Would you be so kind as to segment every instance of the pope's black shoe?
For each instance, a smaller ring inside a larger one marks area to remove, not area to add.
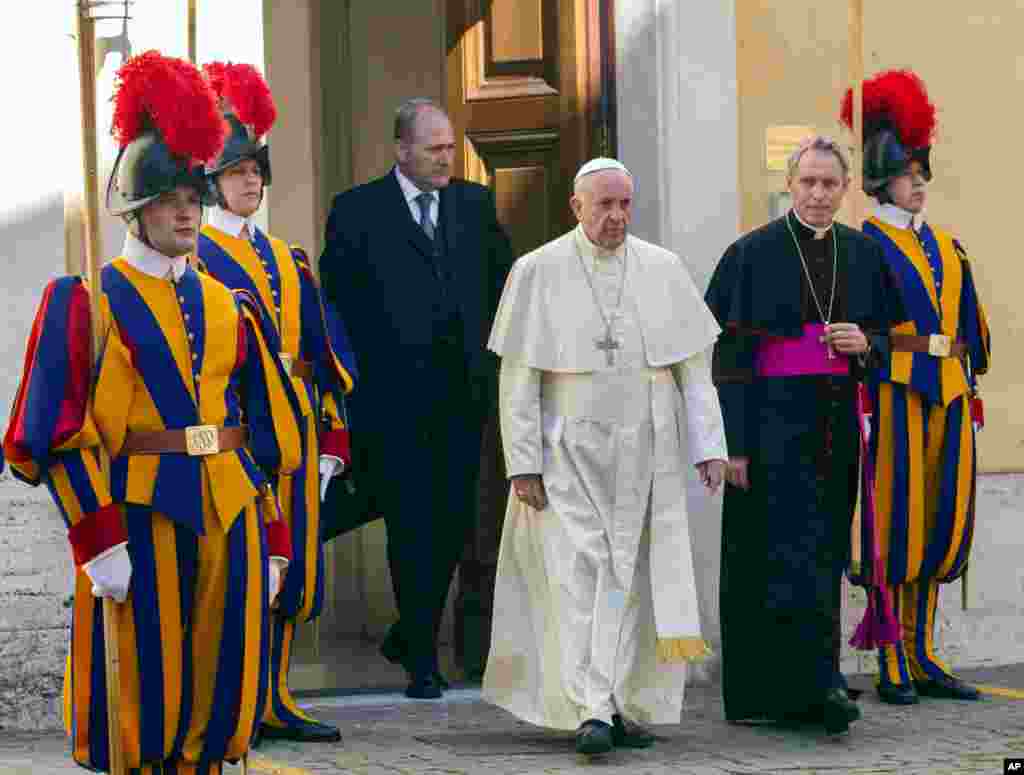
[[[618,714],[613,714],[612,735],[614,747],[631,748],[646,748],[654,744],[656,740],[655,736],[639,724],[624,718]]]
[[[443,695],[443,690],[441,685],[433,674],[429,675],[413,676],[407,688],[405,693],[407,697],[415,699],[440,699]]]
[[[341,738],[340,730],[332,725],[315,722],[300,722],[284,727],[276,726],[264,723],[260,725],[260,736],[265,740],[280,739],[301,742],[339,742]]]
[[[841,688],[833,688],[826,693],[822,706],[823,723],[826,732],[830,734],[838,734],[848,731],[850,723],[861,718],[861,713],[858,707],[849,697],[845,690]]]
[[[941,678],[922,682],[914,681],[918,693],[926,697],[974,701],[981,699],[981,693],[974,687],[950,675],[946,675]]]
[[[897,685],[887,684],[879,684],[877,688],[879,698],[885,703],[897,705],[908,705],[917,704],[919,701],[918,693],[912,684],[901,684]]]
[[[576,733],[575,742],[575,749],[577,753],[588,755],[597,755],[606,753],[612,750],[614,746],[612,726],[595,718],[582,722]]]

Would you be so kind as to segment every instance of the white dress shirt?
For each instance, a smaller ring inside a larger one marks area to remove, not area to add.
[[[220,207],[216,206],[209,209],[209,225],[233,237],[241,238],[243,229],[247,226],[250,240],[256,235],[256,227],[251,218],[244,218]]]
[[[913,226],[916,230],[920,229],[920,223],[915,223],[916,215],[894,204],[889,203],[876,206],[873,211],[874,216],[879,220],[893,227],[903,229],[907,229]]]
[[[421,218],[421,210],[416,198],[423,193],[428,193],[431,197],[431,202],[428,214],[435,229],[438,223],[439,201],[439,191],[424,192],[420,189],[408,178],[404,175],[396,165],[394,169],[395,174],[411,212],[414,221],[419,225]]]
[[[155,249],[144,243],[129,230],[126,236],[122,251],[122,255],[130,265],[147,275],[162,279],[168,279],[168,274],[173,272],[173,278],[175,282],[181,279],[188,266],[188,255],[172,258],[164,255]]]

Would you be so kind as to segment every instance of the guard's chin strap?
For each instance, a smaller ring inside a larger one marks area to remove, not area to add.
[[[132,234],[144,244],[152,248],[154,247],[149,240],[143,223],[140,214],[136,211],[131,211],[123,216],[126,223],[127,227]]]

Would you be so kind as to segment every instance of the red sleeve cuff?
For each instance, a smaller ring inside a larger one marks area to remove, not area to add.
[[[351,448],[349,431],[346,429],[331,429],[323,432],[320,437],[320,454],[329,455],[340,458],[347,466],[351,464]]]
[[[287,524],[282,520],[277,520],[267,524],[267,534],[268,556],[279,556],[291,560],[293,555],[289,529]]]
[[[110,504],[100,509],[88,514],[70,528],[68,535],[72,548],[74,560],[77,566],[82,566],[109,548],[128,541],[128,536],[120,508],[115,504]]]

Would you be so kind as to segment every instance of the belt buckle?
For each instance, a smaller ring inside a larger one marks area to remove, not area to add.
[[[929,336],[928,354],[937,358],[950,358],[952,341],[950,336],[939,334],[933,334]]]
[[[203,425],[201,426],[190,426],[185,429],[186,451],[189,456],[205,456],[219,453],[219,428],[215,425]]]
[[[278,355],[280,360],[283,365],[287,375],[292,377],[292,370],[294,359],[290,354],[281,351]]]

